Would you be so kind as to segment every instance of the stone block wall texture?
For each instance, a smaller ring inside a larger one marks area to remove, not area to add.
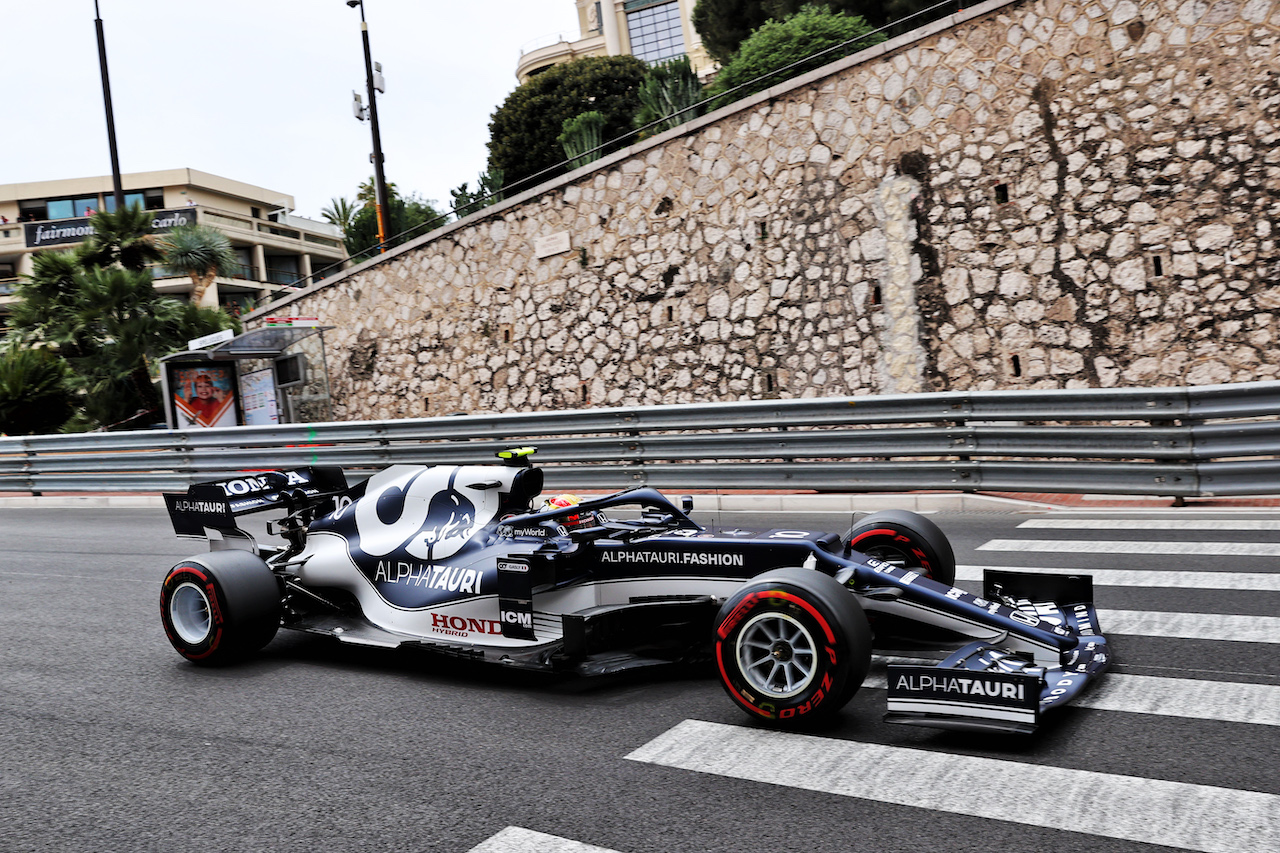
[[[1179,385],[1275,379],[1280,373],[1280,265],[1274,224],[1280,214],[1280,0],[996,0],[819,72],[617,155],[526,198],[490,209],[255,314],[315,315],[338,328],[326,334],[336,418],[359,419],[665,403],[952,390]],[[537,258],[536,239],[568,232],[570,250]]]

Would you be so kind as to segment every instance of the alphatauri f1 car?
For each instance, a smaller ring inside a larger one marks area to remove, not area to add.
[[[910,662],[889,664],[887,722],[953,729],[1031,733],[1047,713],[1069,702],[1107,666],[1111,655],[1095,614],[1089,576],[987,571],[981,596],[954,587],[955,563],[951,545],[936,524],[914,513],[890,510],[864,516],[844,535],[789,529],[750,530],[705,527],[691,520],[692,498],[675,503],[648,486],[583,500],[567,494],[538,505],[544,472],[530,463],[532,448],[519,448],[494,465],[393,466],[349,487],[341,469],[322,467],[256,473],[199,485],[164,497],[177,535],[209,539],[211,550],[175,565],[161,587],[161,616],[168,638],[181,655],[198,664],[224,664],[258,651],[283,628],[331,636],[344,643],[389,648],[408,647],[525,669],[603,674],[649,665],[710,658],[726,692],[749,716],[768,724],[793,727],[830,718],[848,702],[866,678],[873,650],[915,650]],[[236,522],[239,515],[278,509],[267,530],[283,544],[263,547]]]

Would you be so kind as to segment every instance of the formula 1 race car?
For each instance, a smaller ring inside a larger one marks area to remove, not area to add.
[[[869,514],[842,535],[790,529],[750,530],[707,528],[691,521],[692,497],[677,505],[647,486],[584,500],[565,494],[536,507],[544,472],[530,463],[531,447],[500,453],[501,465],[392,466],[351,487],[338,467],[262,472],[200,485],[164,497],[177,535],[209,539],[212,550],[177,564],[164,579],[160,609],[165,632],[178,653],[198,664],[224,664],[258,651],[283,627],[333,637],[344,643],[388,648],[407,647],[527,669],[601,674],[710,655],[727,695],[753,718],[782,727],[829,719],[849,701],[866,677],[873,649],[942,652],[941,661],[888,666],[888,722],[979,731],[1033,732],[1046,712],[1067,703],[1108,666],[1110,654],[1095,613],[1089,576],[988,571],[981,597],[955,587],[953,549],[936,525],[915,513],[892,510]],[[284,546],[263,548],[235,520],[246,513],[280,510],[267,528]]]

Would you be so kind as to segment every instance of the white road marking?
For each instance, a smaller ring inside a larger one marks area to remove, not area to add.
[[[1073,705],[1101,710],[1117,711],[1272,726],[1280,726],[1280,686],[1108,673],[1101,677],[1094,687],[1074,701]]]
[[[1158,612],[1119,610],[1098,610],[1103,635],[1121,634],[1162,637],[1280,644],[1280,617],[1174,612]]]
[[[1280,520],[1262,519],[1198,519],[1192,520],[1170,519],[1123,519],[1044,518],[1025,521],[1019,524],[1018,528],[1061,529],[1141,530],[1256,531],[1271,531],[1280,530]]]
[[[1280,849],[1280,796],[1264,793],[857,742],[687,720],[639,748],[625,758],[663,766],[843,796],[1212,853],[1232,853]]]
[[[1072,706],[1100,710],[1273,726],[1280,726],[1280,686],[1112,673],[1105,673],[1082,695],[1071,702]],[[887,689],[886,670],[873,664],[873,672],[863,681],[863,688]],[[923,661],[915,664],[928,666],[933,662]]]
[[[1280,543],[1218,542],[1187,542],[1108,540],[1086,541],[1077,540],[993,539],[980,546],[975,550],[1030,552],[1123,554],[1201,556],[1280,556]]]
[[[956,580],[982,581],[985,569],[1031,573],[1068,574],[1091,575],[1096,586],[1275,591],[1280,591],[1280,573],[1232,572],[1202,572],[1056,568],[961,565],[956,568]]]
[[[32,577],[50,579],[59,579],[88,580],[100,582],[108,579],[104,575],[87,576],[56,573],[43,573],[0,571],[0,576],[13,576]],[[154,583],[162,581],[163,577],[151,579],[114,577],[109,579],[112,582],[131,582]]]
[[[509,826],[472,849],[467,853],[616,853],[616,851],[514,826]]]

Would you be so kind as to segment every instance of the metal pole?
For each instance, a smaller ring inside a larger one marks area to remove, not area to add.
[[[104,101],[112,171],[115,208],[117,212],[123,210],[124,198],[117,147],[104,34],[103,23],[99,13],[98,0],[95,0],[95,24],[100,64],[100,70]]]
[[[376,212],[378,225],[379,251],[385,253],[387,236],[386,219],[388,204],[386,184],[383,166],[383,156],[381,147],[374,78],[368,29],[364,13],[363,0],[360,0],[361,27],[372,134],[373,150],[372,159],[375,171]]]

